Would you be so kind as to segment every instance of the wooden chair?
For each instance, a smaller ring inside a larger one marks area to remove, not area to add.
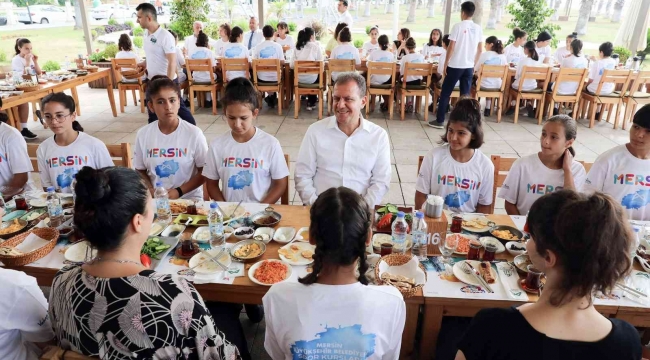
[[[367,79],[366,84],[368,100],[369,102],[366,106],[366,119],[369,115],[370,111],[370,97],[374,98],[376,96],[387,95],[389,100],[389,117],[391,121],[393,118],[394,100],[396,72],[397,64],[393,62],[367,62]],[[391,75],[391,84],[379,84],[377,85],[371,84],[371,75]]]
[[[644,86],[648,89],[650,89],[650,71],[646,70],[647,71],[639,71],[634,78],[631,88],[632,90],[624,93],[623,102],[625,105],[625,113],[622,124],[622,128],[625,130],[628,122],[632,121],[633,114],[635,113],[637,105],[644,105],[650,103],[650,90],[646,92],[641,92],[641,88]]]
[[[294,64],[294,93],[295,95],[294,118],[298,118],[301,103],[300,98],[301,95],[318,95],[320,100],[318,104],[319,109],[318,120],[322,119],[323,111],[323,95],[326,90],[325,80],[323,75],[324,69],[324,65],[323,61],[304,61],[296,60]],[[318,75],[318,83],[314,84],[302,83],[299,82],[299,75]]]
[[[278,115],[282,115],[283,91],[282,67],[280,59],[253,59],[253,83],[259,92],[260,108],[262,104],[262,98],[265,92],[273,92],[277,93]],[[271,83],[258,83],[258,72],[276,72],[278,81]]]
[[[424,120],[427,121],[429,111],[425,108],[428,104],[429,94],[429,88],[433,66],[431,63],[419,63],[407,62],[404,67],[404,74],[402,74],[404,79],[411,76],[420,76],[423,78],[423,82],[419,85],[407,85],[406,81],[402,81],[399,90],[401,120],[403,121],[405,117],[405,98],[408,96],[413,96],[417,97],[415,108],[415,112],[419,113],[421,106],[422,95],[424,98],[425,109],[424,114]],[[434,94],[434,104],[436,97],[434,92]]]
[[[616,109],[614,128],[618,127],[618,119],[620,111],[620,107],[623,103],[623,92],[613,92],[604,96],[600,94],[603,85],[606,83],[623,84],[622,89],[627,89],[634,73],[630,70],[604,70],[602,77],[594,94],[585,89],[581,94],[581,102],[579,108],[579,114],[583,119],[589,105],[589,127],[592,128],[595,122],[595,117],[597,105],[602,105],[599,120],[600,122],[606,106],[608,111],[607,121],[609,122],[614,105]]]
[[[132,70],[137,68],[137,64],[136,59],[111,59],[111,65],[114,77],[117,83],[120,105],[120,113],[125,113],[124,109],[127,103],[127,91],[131,90],[133,97],[134,105],[137,106],[136,91],[138,91],[140,95],[140,102],[141,112],[145,114],[145,91],[144,93],[145,86],[140,77],[131,81],[126,81],[122,74],[122,70]]]
[[[538,123],[541,123],[546,90],[552,73],[552,68],[548,66],[524,66],[522,69],[522,75],[519,84],[524,84],[526,80],[534,80],[538,82],[538,88],[528,91],[522,90],[522,86],[519,86],[519,89],[509,88],[509,95],[510,99],[514,98],[516,102],[515,106],[514,123],[518,122],[520,100],[538,100],[537,113]],[[542,83],[541,89],[539,85],[540,80]]]
[[[491,206],[490,213],[494,213],[494,209],[496,201],[496,192],[497,188],[501,187],[505,181],[507,174],[510,170],[513,164],[518,158],[503,158],[497,155],[492,155],[491,159],[494,166],[494,174],[493,197],[493,201]]]
[[[186,64],[189,87],[190,110],[193,115],[195,111],[194,98],[195,91],[202,93],[199,99],[199,105],[203,107],[204,93],[209,92],[212,97],[212,114],[215,115],[217,114],[218,89],[220,85],[216,81],[213,66],[210,59],[186,59]],[[195,71],[208,72],[210,79],[208,82],[201,82],[194,80],[193,73]]]
[[[287,186],[280,199],[282,205],[289,205],[290,197],[289,199],[290,193],[289,185],[290,181],[287,181]],[[288,169],[290,168],[290,157],[288,154],[284,154],[285,161]]]
[[[120,166],[129,168],[133,168],[132,159],[133,154],[129,143],[120,143],[122,144],[109,145],[107,144],[106,146],[115,166]],[[39,172],[37,157],[37,150],[40,144],[27,144],[28,154],[34,170],[34,172]]]
[[[328,68],[327,75],[329,87],[328,96],[328,116],[332,115],[331,114],[333,99],[332,101],[333,95],[334,84],[335,82],[332,76],[332,72],[339,72],[337,73],[355,71],[355,59],[330,59],[328,62]]]
[[[573,103],[573,107],[572,111],[575,115],[579,102],[581,93],[588,75],[588,69],[566,68],[561,68],[555,81],[552,92],[547,92],[545,98],[545,104],[547,104],[547,112],[548,116],[551,116],[555,103]],[[559,84],[564,83],[565,82],[578,82],[576,93],[571,94],[563,94],[559,93]],[[541,124],[541,117],[538,123]]]
[[[472,88],[473,92],[473,97],[479,100],[483,97],[492,100],[492,105],[490,109],[490,115],[491,117],[495,108],[498,108],[497,113],[497,122],[501,122],[504,96],[504,91],[507,81],[507,77],[509,73],[509,65],[487,65],[483,64],[480,68],[476,82],[477,85]],[[492,89],[480,86],[482,79],[487,79],[489,78],[497,78],[501,79],[501,87]]]
[[[222,85],[222,92],[225,91],[228,81],[227,75],[227,71],[241,71],[245,73],[246,78],[250,79],[250,72],[249,74],[250,65],[247,58],[238,58],[232,59],[222,58],[219,60],[221,63],[223,84]]]

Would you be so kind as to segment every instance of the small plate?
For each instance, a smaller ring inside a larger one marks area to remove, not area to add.
[[[287,272],[284,279],[276,283],[283,282],[290,278],[292,274],[292,268],[290,264],[281,260],[269,259],[270,260],[265,260],[258,262],[251,266],[248,272],[248,276],[251,281],[259,285],[266,286],[272,286],[273,284],[264,283],[255,278],[254,275],[255,271],[266,261],[271,262],[278,262],[283,264],[287,267]]]
[[[91,249],[90,244],[86,241],[81,241],[67,248],[64,254],[64,258],[69,261],[77,263],[88,261],[94,258],[97,254],[97,250]],[[86,258],[86,254],[88,254],[89,258]]]
[[[515,256],[523,254],[526,252],[526,246],[524,242],[516,241],[510,241],[505,244],[505,247],[508,252],[513,256]],[[519,248],[524,248],[524,250],[513,250],[511,246],[515,246]]]
[[[463,260],[455,263],[453,267],[453,273],[456,278],[462,282],[467,284],[482,287],[484,286],[478,281],[474,275],[470,274],[466,274],[461,268],[462,264],[466,262],[470,263],[474,268],[480,272],[480,261],[468,260]],[[498,283],[498,275],[494,268],[490,266],[491,273]],[[488,285],[494,286],[497,282]]]
[[[192,240],[193,240],[200,243],[206,243],[210,242],[210,230],[209,226],[204,226],[196,228],[192,235]]]
[[[475,233],[483,233],[488,231],[491,227],[495,225],[495,223],[489,220],[485,215],[481,214],[463,214],[463,222],[462,229],[468,232]],[[472,224],[472,226],[466,225],[469,222],[479,222],[482,224]],[[484,223],[486,225],[481,225]]]
[[[295,236],[295,240],[298,241],[305,242],[309,242],[309,227],[301,227],[297,232]]]
[[[308,265],[313,263],[313,254],[315,253],[315,246],[308,243],[300,242],[294,242],[294,243],[281,247],[278,252],[280,259],[292,265]],[[301,254],[306,251],[311,252],[312,258],[306,258]],[[282,253],[279,251],[287,252],[287,255]],[[289,259],[286,255],[293,256]]]
[[[160,234],[160,236],[167,237],[173,237],[180,238],[186,228],[185,226],[181,225],[168,225]],[[174,232],[178,232],[175,235]]]
[[[254,232],[253,228],[249,227],[238,227],[233,233],[233,234],[237,239],[242,240],[253,238]]]
[[[273,239],[274,240],[279,243],[284,244],[285,244],[291,241],[295,236],[295,228],[291,227],[280,227],[275,231]]]
[[[36,208],[42,208],[47,206],[47,202],[46,200],[38,199],[32,199],[28,201],[28,203],[29,205]]]
[[[490,244],[496,247],[497,248],[496,253],[503,253],[506,249],[504,245],[497,239],[493,237],[487,236],[483,237],[480,237],[479,240],[485,249],[486,245]]]
[[[194,272],[201,274],[214,274],[224,270],[213,261],[209,261],[193,269]],[[220,250],[219,248],[214,248],[216,249],[206,250],[195,255],[189,260],[188,264],[190,268],[208,259],[208,257],[203,253],[207,253],[211,256],[217,255]],[[224,266],[228,267],[232,264],[232,260],[228,252],[229,251],[224,251],[219,257],[218,261],[219,260]]]
[[[168,226],[163,223],[155,222],[152,225],[149,235],[152,236],[156,236],[160,234],[160,233]]]
[[[238,261],[246,263],[258,261],[263,255],[266,251],[266,244],[262,241],[249,239],[247,240],[243,240],[233,245],[230,250],[231,257]],[[255,244],[260,248],[260,253],[254,256],[250,255],[246,258],[235,255],[236,252],[241,248],[248,245],[253,245],[251,244]]]
[[[473,235],[463,234],[448,234],[447,237],[455,235],[458,235],[462,237],[467,239],[468,245],[468,250],[469,248],[469,241],[473,240],[477,240],[477,237]],[[452,254],[462,255],[464,255],[463,256],[468,254],[468,251],[461,252],[457,250]]]
[[[255,230],[253,237],[255,239],[263,242],[267,245],[273,238],[274,232],[275,234],[275,229],[274,229],[270,227],[260,227]],[[268,239],[263,239],[262,236],[268,236]]]

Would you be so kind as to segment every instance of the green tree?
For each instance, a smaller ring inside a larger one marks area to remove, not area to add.
[[[182,1],[173,1],[171,5],[171,23],[170,28],[178,32],[179,38],[183,38],[193,33],[193,23],[196,21],[208,22],[208,18],[207,15],[210,10],[209,5],[207,0],[184,0]]]
[[[552,37],[552,46],[556,48],[557,42],[555,34],[555,30],[559,30],[560,26],[546,22],[553,15],[554,10],[548,6],[546,0],[516,0],[515,2],[508,5],[507,10],[513,17],[512,21],[507,25],[510,29],[517,27],[527,31],[529,39],[534,39],[540,32],[545,31],[549,32]],[[507,44],[514,42],[514,36],[511,35]]]

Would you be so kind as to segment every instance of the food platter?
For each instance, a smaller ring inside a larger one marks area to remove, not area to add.
[[[498,225],[492,227],[489,231],[490,234],[499,240],[503,242],[515,241],[519,241],[523,240],[524,235],[521,231],[511,226],[503,225]]]
[[[16,218],[10,221],[3,222],[0,228],[0,238],[8,239],[21,232],[27,227],[28,223],[27,221],[20,219]]]
[[[462,282],[471,285],[483,287],[483,285],[477,280],[475,276],[471,274],[467,274],[463,271],[461,267],[464,262],[468,262],[478,271],[480,271],[481,265],[481,261],[467,260],[463,260],[455,263],[452,270],[455,277]],[[490,264],[489,268],[492,276],[495,280],[495,282],[498,281],[498,275],[494,268]]]
[[[206,250],[198,253],[191,258],[188,263],[189,267],[191,268],[209,259],[208,256],[214,257],[219,254],[220,248],[214,248],[216,249]],[[220,266],[213,261],[207,261],[193,269],[194,272],[200,274],[207,274],[209,275],[217,273],[224,270]],[[217,260],[226,267],[228,267],[232,264],[232,260],[230,256],[227,251],[223,251]]]
[[[172,215],[178,215],[183,214],[187,212],[187,208],[194,203],[192,200],[181,199],[178,199],[174,200],[170,200],[169,203],[170,208]]]
[[[300,242],[296,242],[289,244],[282,247],[277,251],[280,259],[292,265],[308,265],[313,263],[313,256],[315,252],[315,246],[308,243]]]
[[[249,239],[247,240],[243,240],[233,245],[230,251],[231,256],[236,260],[242,262],[253,262],[261,258],[266,251],[266,245],[264,242],[256,240]]]
[[[258,212],[250,216],[250,220],[256,228],[259,227],[273,227],[277,225],[282,219],[282,215],[274,210],[272,207],[268,207],[263,211]]]
[[[464,234],[448,234],[447,237],[454,236],[458,236],[459,238],[459,243],[456,251],[454,251],[454,254],[461,255],[466,255],[469,251],[469,241],[472,240],[476,240],[476,237],[472,235]]]
[[[463,214],[462,229],[468,232],[475,233],[483,233],[488,231],[493,226],[496,224],[490,220],[482,214]]]
[[[259,285],[268,286],[285,281],[291,277],[292,273],[292,268],[290,264],[281,260],[270,259],[258,262],[251,266],[248,272],[248,276],[251,281]],[[276,272],[277,276],[272,276],[275,278],[268,282],[264,282],[255,276],[262,276],[271,274]],[[280,270],[284,273],[279,273]]]

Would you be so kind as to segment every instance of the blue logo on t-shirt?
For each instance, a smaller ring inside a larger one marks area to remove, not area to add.
[[[354,59],[354,54],[350,52],[347,52],[337,55],[336,59]]]
[[[191,55],[191,59],[204,59],[209,58],[209,56],[206,50],[200,50]]]
[[[453,208],[459,208],[465,203],[470,200],[470,194],[466,191],[458,191],[458,192],[450,194],[448,194],[445,198],[444,202],[448,207]]]
[[[169,177],[173,175],[179,170],[179,163],[173,160],[166,160],[161,164],[155,167],[155,171],[157,176],[161,178],[165,178]]]
[[[379,59],[378,58],[377,62],[390,62],[393,60],[389,57],[383,57]]]
[[[75,176],[78,171],[76,168],[67,168],[63,173],[58,175],[56,179],[57,185],[61,188],[66,188],[70,186]]]
[[[489,65],[500,65],[501,63],[501,59],[498,57],[494,57],[485,61],[484,64]]]
[[[225,51],[224,56],[227,58],[233,58],[237,57],[241,55],[243,50],[241,47],[231,47]]]
[[[277,53],[276,49],[272,46],[270,46],[263,48],[260,52],[260,57],[261,59],[265,59],[272,58]]]
[[[348,327],[330,328],[326,328],[325,332],[316,334],[316,338],[310,341],[304,340],[300,340],[293,344],[290,349],[294,360],[305,359],[366,359],[373,355],[375,350],[375,341],[376,335],[372,334],[368,334],[364,335],[361,331],[361,325],[353,325]]]
[[[621,202],[622,206],[623,206],[627,209],[639,209],[649,204],[650,204],[650,190],[643,189],[631,194],[629,194],[624,196]]]
[[[241,171],[235,175],[232,175],[228,180],[227,186],[235,190],[240,190],[252,184],[254,177],[250,171],[246,170],[245,171]]]

